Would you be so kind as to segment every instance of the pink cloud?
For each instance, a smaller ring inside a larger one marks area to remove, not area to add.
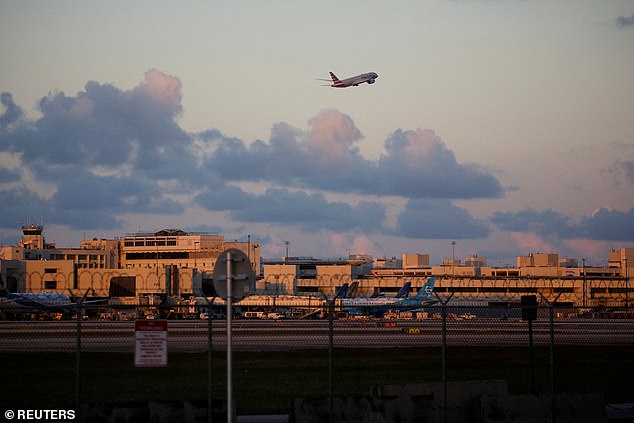
[[[168,75],[156,69],[150,69],[145,74],[145,81],[140,86],[147,95],[156,100],[161,102],[179,106],[180,107],[182,96],[182,85],[180,79],[176,77]]]
[[[314,147],[326,158],[328,163],[335,164],[345,162],[351,154],[352,144],[362,138],[362,134],[355,125],[352,119],[348,116],[335,110],[322,110],[318,115],[308,121],[311,127],[307,135],[310,143]]]
[[[577,252],[577,253],[586,258],[591,257],[603,257],[607,256],[610,247],[608,241],[601,241],[585,239],[570,239],[563,242],[566,247]]]
[[[365,235],[359,235],[354,238],[351,252],[355,254],[365,254],[376,255],[376,248],[373,241]]]
[[[516,244],[519,249],[523,251],[536,252],[553,252],[558,249],[552,244],[546,241],[537,235],[535,234],[520,232],[511,232],[510,235]]]

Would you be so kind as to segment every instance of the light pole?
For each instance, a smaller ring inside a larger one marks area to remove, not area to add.
[[[628,261],[627,257],[624,258],[625,266],[625,308],[626,316],[628,316],[629,312],[629,284],[628,265]]]
[[[586,259],[582,257],[583,275],[583,290],[582,288],[583,294],[583,298],[582,303],[584,308],[587,307],[587,283],[586,276],[585,263]]]
[[[456,241],[454,240],[453,239],[450,243],[452,247],[452,279],[455,273],[455,267],[454,269],[455,263],[455,251]]]

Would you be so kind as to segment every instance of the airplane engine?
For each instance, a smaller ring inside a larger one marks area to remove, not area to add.
[[[372,84],[376,81],[373,79],[371,79],[367,81],[368,84]]]

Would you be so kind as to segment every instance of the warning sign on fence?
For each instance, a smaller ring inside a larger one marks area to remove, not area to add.
[[[163,367],[167,366],[167,320],[135,320],[135,367]]]

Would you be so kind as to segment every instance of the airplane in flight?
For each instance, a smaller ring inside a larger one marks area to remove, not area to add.
[[[431,277],[426,282],[413,297],[409,298],[393,297],[357,298],[341,298],[341,308],[356,312],[363,312],[373,314],[381,314],[388,310],[394,309],[403,310],[410,310],[430,306],[438,302],[438,301],[432,298],[435,281],[435,277]]]
[[[334,73],[330,72],[330,74],[332,81],[332,85],[329,87],[342,88],[353,86],[357,86],[363,83],[373,84],[378,77],[378,73],[372,72],[366,73],[348,78],[341,80],[336,77]],[[331,81],[326,79],[319,79],[325,81]]]

